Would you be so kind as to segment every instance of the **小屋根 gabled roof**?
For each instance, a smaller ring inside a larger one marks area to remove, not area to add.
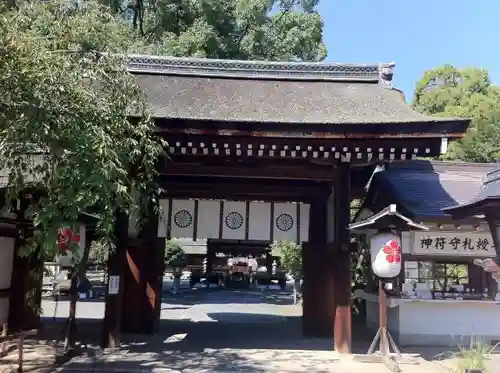
[[[498,210],[500,207],[500,169],[497,165],[493,165],[496,169],[487,173],[484,178],[481,187],[476,194],[472,196],[468,199],[452,206],[449,206],[443,209],[444,213],[450,214],[456,218],[460,218],[477,215],[481,215],[493,212],[493,213],[498,214]]]
[[[447,209],[448,207],[469,202],[484,189],[483,184],[484,178],[487,173],[497,168],[495,164],[486,164],[451,162],[419,160],[386,164],[383,169],[373,175],[365,201],[366,207],[375,206],[385,206],[391,203],[397,204],[398,208],[407,216],[418,221],[441,220],[452,220]]]

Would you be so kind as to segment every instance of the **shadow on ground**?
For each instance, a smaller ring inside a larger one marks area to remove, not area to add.
[[[232,290],[215,288],[207,289],[184,289],[179,293],[174,295],[169,292],[164,292],[162,296],[162,302],[170,304],[194,305],[201,304],[218,304],[241,303],[243,299],[245,304],[256,304],[265,303],[271,305],[293,305],[293,300],[289,291],[272,290],[263,288],[261,289],[230,289]]]
[[[167,352],[153,353],[127,359],[121,355],[109,356],[92,364],[96,372],[104,367],[107,371],[112,370],[118,372],[140,371],[143,372],[159,372],[164,371],[173,372],[177,371],[188,372],[192,371],[201,372],[253,372],[258,373],[267,371],[265,367],[237,353],[222,351],[211,351],[200,353],[189,353],[174,351],[165,351]],[[89,361],[80,361],[77,359],[62,367],[59,372],[89,371],[93,368],[89,366]]]

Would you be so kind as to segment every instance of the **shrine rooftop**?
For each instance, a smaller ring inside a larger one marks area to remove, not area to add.
[[[427,116],[416,112],[406,104],[403,93],[392,86],[394,63],[360,64],[245,61],[129,55],[128,70],[135,75],[141,88],[146,92],[149,105],[154,117],[176,119],[241,123],[278,123],[292,125],[306,124],[321,130],[337,132],[355,131],[354,125],[364,125],[358,130],[364,133],[398,132],[392,125],[411,126],[407,132],[425,136],[431,133],[439,133],[448,138],[462,137],[470,121],[463,118],[444,118]],[[287,126],[288,131],[294,127]]]
[[[370,182],[367,195],[364,202],[363,208],[376,212],[390,204],[397,204],[399,210],[407,217],[419,222],[431,222],[456,224],[445,209],[449,207],[466,203],[476,198],[476,196],[489,190],[489,178],[500,173],[495,170],[499,167],[494,164],[487,164],[413,160],[414,161],[388,163],[376,170]],[[483,221],[482,216],[478,216],[468,219],[479,223]]]

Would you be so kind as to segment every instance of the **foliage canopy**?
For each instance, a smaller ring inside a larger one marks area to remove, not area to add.
[[[186,259],[186,255],[184,251],[180,245],[176,242],[171,240],[166,241],[164,260],[166,267],[181,267],[185,265]]]
[[[449,64],[425,72],[423,77],[416,85],[413,104],[414,108],[420,112],[431,115],[455,117],[471,117],[473,121],[466,136],[452,145],[445,158],[449,159],[476,162],[500,162],[500,87],[492,85],[487,70],[475,68],[457,69]]]
[[[301,245],[294,242],[286,241],[275,241],[271,246],[272,252],[279,252],[281,256],[281,263],[284,269],[292,276],[297,279],[302,275],[302,249]]]
[[[150,2],[138,0],[125,3],[119,0],[105,0],[112,12],[120,15],[129,22],[143,42],[143,46],[136,51],[160,55],[188,56],[226,59],[290,61],[298,60],[309,61],[320,61],[326,57],[326,48],[322,38],[323,20],[315,10],[319,0],[157,0]]]
[[[37,197],[31,198],[26,218],[33,219],[34,234],[27,248],[29,252],[41,246],[52,257],[56,249],[56,235],[61,226],[73,226],[83,213],[93,212],[98,233],[112,243],[117,210],[125,212],[138,208],[144,213],[150,207],[150,199],[156,189],[155,182],[157,161],[163,155],[164,142],[154,136],[154,125],[147,113],[144,98],[133,77],[127,72],[124,59],[118,54],[126,51],[127,43],[135,37],[121,19],[111,15],[105,7],[94,2],[87,2],[83,5],[57,0],[49,2],[21,1],[14,7],[2,9],[0,16],[0,165],[8,179],[9,195],[15,199],[23,191],[32,190]],[[137,116],[133,119],[128,118],[131,113]]]

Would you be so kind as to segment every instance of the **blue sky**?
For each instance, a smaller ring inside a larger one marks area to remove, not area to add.
[[[324,38],[328,48],[328,56],[327,61],[369,63],[396,61],[396,68],[394,78],[394,86],[403,90],[408,101],[412,99],[414,86],[426,69],[433,68],[446,63],[451,64],[458,68],[472,66],[482,67],[488,69],[492,82],[500,84],[500,0],[420,0],[416,1],[404,0],[320,0],[319,10],[324,20]]]

